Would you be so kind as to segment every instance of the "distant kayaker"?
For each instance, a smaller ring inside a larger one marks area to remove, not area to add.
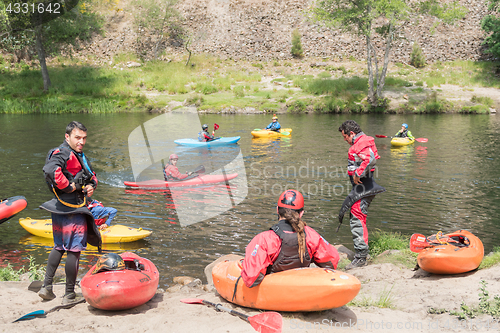
[[[177,154],[171,154],[169,157],[169,164],[165,167],[164,171],[164,175],[165,181],[178,181],[184,179],[189,176],[193,174],[193,172],[186,172],[186,174],[181,174],[176,165],[179,158]]]
[[[202,126],[202,130],[199,134],[199,137],[200,141],[204,142],[208,142],[216,139],[215,135],[214,137],[215,131],[216,130],[213,130],[211,135],[208,131],[208,126],[207,124],[203,124]]]
[[[259,234],[253,238],[246,248],[242,269],[241,276],[246,286],[251,288],[261,283],[265,275],[286,270],[302,267],[308,267],[312,261],[319,267],[335,269],[339,260],[338,251],[313,229],[306,224],[301,218],[304,212],[304,199],[301,193],[295,190],[287,190],[281,194],[278,201],[277,210],[279,222],[266,231]]]
[[[279,122],[278,121],[278,117],[274,113],[272,120],[272,122],[264,129],[269,130],[279,132],[281,128],[281,126]]]
[[[395,137],[408,138],[412,140],[414,140],[415,139],[412,134],[411,131],[408,130],[408,124],[404,123],[403,122],[401,129],[396,133]]]
[[[374,182],[373,175],[375,168],[376,160],[380,158],[373,137],[368,136],[362,132],[360,127],[354,120],[347,120],[338,128],[347,143],[351,146],[348,151],[348,165],[347,169],[353,188],[345,200],[339,212],[339,221],[342,222],[345,212],[350,209],[351,213],[350,224],[354,244],[355,254],[353,261],[344,269],[349,269],[366,265],[369,252],[368,239],[368,232],[366,224],[367,218],[368,208],[375,195],[386,190]]]
[[[112,221],[117,213],[117,209],[110,207],[104,207],[101,201],[96,200],[92,200],[87,206],[91,212],[94,218],[95,222],[99,229],[99,230],[103,230],[110,226]]]
[[[89,161],[83,152],[87,137],[87,130],[84,125],[76,121],[71,121],[66,128],[65,141],[60,146],[49,151],[43,170],[47,184],[55,198],[42,204],[40,208],[51,211],[54,246],[49,255],[43,285],[38,295],[45,300],[50,300],[57,297],[53,292],[53,278],[64,253],[67,253],[65,268],[66,280],[66,290],[61,304],[68,304],[79,300],[74,290],[78,272],[80,253],[86,249],[87,243],[97,247],[101,253],[101,238],[92,214],[87,207],[87,197],[91,197],[97,185],[97,179]]]

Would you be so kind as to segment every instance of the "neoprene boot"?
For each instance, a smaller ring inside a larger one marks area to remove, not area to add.
[[[47,285],[49,286],[42,286],[38,294],[42,299],[47,300],[51,300],[55,298],[56,298],[56,296],[53,292],[53,286],[51,285]]]

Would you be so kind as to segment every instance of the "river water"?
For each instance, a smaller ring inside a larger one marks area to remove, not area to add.
[[[37,115],[0,115],[0,197],[5,198],[21,194],[27,198],[28,206],[14,218],[0,225],[0,256],[3,267],[9,262],[15,266],[25,265],[31,255],[37,263],[45,264],[52,240],[32,236],[19,225],[19,218],[50,218],[50,214],[37,207],[52,197],[43,179],[42,169],[47,151],[63,142],[65,126],[72,120],[77,120],[88,126],[88,139],[84,151],[91,161],[100,181],[95,198],[119,210],[113,223],[153,230],[153,234],[144,240],[128,243],[105,245],[103,250],[115,252],[132,251],[153,261],[159,269],[163,288],[171,285],[173,276],[187,275],[205,279],[203,272],[205,266],[223,254],[243,254],[246,245],[254,235],[269,228],[276,220],[276,201],[280,193],[287,188],[298,188],[305,196],[305,221],[333,244],[343,244],[352,249],[352,242],[347,215],[339,233],[335,232],[338,224],[337,213],[351,186],[345,173],[348,146],[338,131],[338,126],[347,119],[355,119],[368,135],[394,135],[404,122],[408,123],[414,136],[428,138],[428,142],[400,148],[391,148],[390,139],[375,139],[381,159],[377,162],[376,181],[388,190],[377,196],[370,207],[368,218],[368,230],[398,231],[404,234],[445,232],[466,229],[481,237],[487,253],[499,244],[500,235],[495,232],[500,225],[500,177],[497,172],[500,152],[500,117],[492,115],[279,115],[281,126],[294,129],[291,137],[278,139],[253,139],[250,130],[267,126],[271,117],[267,115],[201,115],[179,127],[171,125],[167,136],[148,137],[150,157],[162,151],[167,160],[170,153],[175,152],[181,157],[177,165],[182,172],[195,169],[200,164],[208,164],[208,172],[224,166],[227,173],[238,172],[239,176],[228,184],[208,185],[171,192],[164,190],[136,190],[124,187],[123,181],[134,181],[136,157],[131,157],[129,145],[134,145],[133,134],[148,133],[148,123],[155,122],[158,114],[111,114]],[[183,150],[172,142],[174,138],[192,137],[198,132],[200,123],[218,124],[217,136],[242,136],[237,145],[216,148]],[[96,250],[89,249],[82,254],[79,276],[83,275],[98,256]],[[162,157],[156,165],[148,168],[161,171]],[[141,181],[149,176],[147,172],[140,174]]]

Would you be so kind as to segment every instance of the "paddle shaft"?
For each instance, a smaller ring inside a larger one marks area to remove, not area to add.
[[[249,316],[239,312],[225,307],[220,304],[216,304],[206,300],[203,300],[202,302],[207,305],[209,305],[213,307],[218,311],[224,311],[230,313],[230,314],[238,316],[243,319],[247,321],[248,321]]]

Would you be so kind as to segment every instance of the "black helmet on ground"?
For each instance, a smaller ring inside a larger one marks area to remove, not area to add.
[[[122,257],[115,253],[109,253],[102,255],[98,260],[95,266],[95,270],[91,273],[94,274],[104,271],[108,271],[123,270],[125,269],[125,263]]]

